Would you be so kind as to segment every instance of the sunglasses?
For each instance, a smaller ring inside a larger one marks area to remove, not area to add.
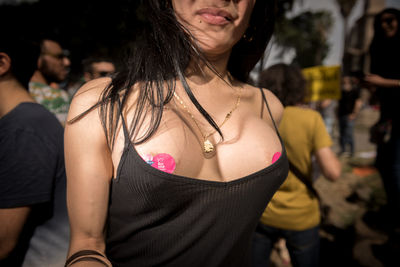
[[[98,73],[99,75],[99,77],[108,77],[112,75],[113,73],[112,72],[102,71]]]

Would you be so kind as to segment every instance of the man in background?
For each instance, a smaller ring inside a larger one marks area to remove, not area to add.
[[[112,60],[108,58],[104,57],[93,57],[84,60],[83,63],[84,78],[85,82],[98,78],[112,75],[115,71],[115,66]]]
[[[116,71],[115,64],[110,58],[101,56],[92,56],[84,59],[82,63],[83,67],[83,74],[82,79],[72,86],[68,88],[68,93],[70,96],[72,98],[76,91],[85,83],[91,80],[98,78],[110,76]]]
[[[40,49],[31,43],[14,38],[6,33],[2,33],[2,40],[0,44],[0,266],[18,267],[55,266],[63,266],[67,252],[69,240],[69,228],[66,204],[66,181],[64,164],[63,141],[63,128],[54,115],[41,105],[36,103],[28,91],[28,83],[37,66]]]
[[[53,84],[58,84],[66,79],[69,71],[70,61],[66,56],[59,42],[51,39],[43,39],[40,43],[40,55],[37,64],[37,68],[32,77],[29,86],[29,90],[34,99],[40,104],[44,106],[56,116],[63,126],[65,123],[69,107],[70,99],[67,92],[62,89],[50,86]]]

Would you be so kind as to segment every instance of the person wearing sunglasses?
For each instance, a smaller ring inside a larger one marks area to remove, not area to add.
[[[111,59],[104,57],[90,57],[92,58],[85,59],[83,62],[84,79],[86,83],[87,82],[94,79],[104,77],[108,77],[112,75],[115,71],[115,65]]]
[[[68,87],[67,91],[71,98],[75,95],[76,91],[85,83],[97,78],[110,77],[115,73],[116,69],[115,65],[112,59],[108,57],[99,55],[94,55],[96,56],[92,56],[85,58],[82,62],[83,74],[81,78],[75,83]]]
[[[69,106],[70,98],[67,92],[62,89],[53,87],[50,85],[60,83],[66,79],[69,72],[69,67],[71,63],[62,47],[58,41],[50,39],[43,39],[40,43],[41,52],[39,57],[37,69],[32,76],[29,88],[30,93],[37,102],[43,105],[55,115],[64,126],[65,123]]]

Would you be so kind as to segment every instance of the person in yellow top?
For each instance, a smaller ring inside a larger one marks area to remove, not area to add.
[[[301,179],[306,179],[312,184],[313,169],[312,158],[314,154],[322,174],[328,179],[333,181],[339,178],[341,173],[341,164],[331,149],[332,141],[325,127],[321,115],[317,112],[302,105],[305,94],[305,81],[300,70],[295,67],[277,63],[261,73],[259,85],[269,89],[279,98],[285,107],[279,130],[285,146],[288,158],[292,166],[287,178],[276,193],[263,213],[253,239],[253,267],[269,266],[269,256],[274,245],[280,238],[285,238],[292,265],[309,267],[318,266],[319,258],[319,236],[320,212],[318,198]]]

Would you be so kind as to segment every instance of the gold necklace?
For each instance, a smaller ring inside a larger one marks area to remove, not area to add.
[[[215,151],[215,146],[208,138],[216,132],[215,128],[212,132],[211,132],[207,134],[204,134],[202,129],[192,113],[190,111],[187,106],[179,96],[174,91],[174,96],[193,120],[196,126],[199,130],[203,138],[203,152],[205,156],[212,156]],[[217,127],[220,128],[228,121],[232,114],[238,107],[240,103],[242,91],[243,87],[240,87],[236,102],[233,108],[226,114],[224,119],[222,123]]]

